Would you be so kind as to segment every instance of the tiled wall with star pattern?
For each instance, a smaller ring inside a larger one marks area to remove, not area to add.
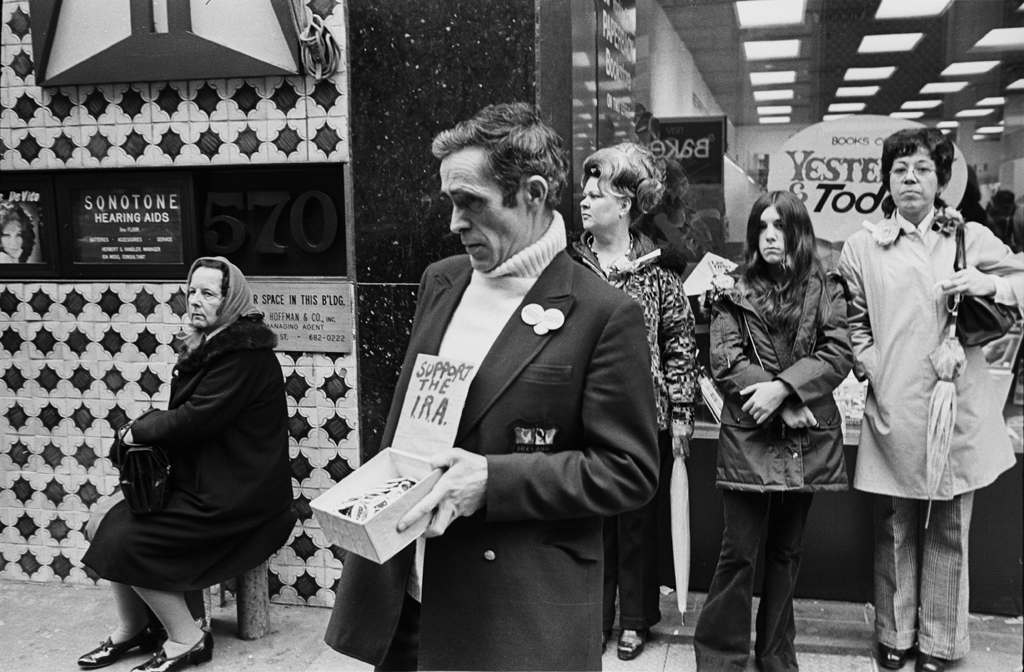
[[[343,58],[336,75],[320,82],[301,76],[89,85],[42,88],[35,81],[28,0],[3,0],[0,22],[0,169],[49,169],[101,167],[151,167],[343,161],[349,160],[347,79]],[[309,0],[308,7],[322,18],[345,52],[344,12],[337,0]]]
[[[103,496],[113,492],[118,476],[107,455],[115,428],[152,405],[165,408],[174,358],[169,342],[183,325],[184,297],[180,283],[100,282],[0,282],[0,578],[40,581],[93,582],[97,578],[79,563],[88,545],[81,530]],[[0,170],[164,167],[347,161],[349,155],[346,63],[333,77],[318,83],[303,76],[116,84],[45,89],[35,84],[28,1],[3,0],[0,20]],[[333,604],[332,588],[341,573],[341,562],[312,517],[308,502],[348,473],[358,463],[355,357],[280,352],[288,399],[291,466],[298,522],[289,541],[271,560],[270,584],[274,601],[318,605]],[[345,52],[344,10],[336,0],[308,0],[309,9],[322,17]]]
[[[94,582],[97,578],[79,562],[88,544],[81,530],[103,496],[113,493],[118,474],[107,456],[115,429],[152,406],[166,408],[174,356],[169,343],[184,323],[185,299],[180,283],[4,283],[0,288],[0,510],[0,577],[40,581]],[[336,357],[300,352],[279,352],[288,404],[288,425],[293,488],[299,520],[288,543],[272,558],[270,582],[275,600],[291,603],[329,605],[334,601],[331,589],[341,572],[341,562],[312,517],[308,502],[349,473],[358,459],[355,361],[352,355]]]

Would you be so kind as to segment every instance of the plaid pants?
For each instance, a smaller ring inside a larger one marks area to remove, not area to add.
[[[968,539],[974,492],[967,492],[948,501],[932,501],[929,527],[923,528],[928,506],[927,501],[885,496],[875,496],[874,586],[876,634],[879,642],[898,649],[908,649],[916,643],[921,652],[949,660],[961,659],[969,650],[968,615],[969,590],[968,571]]]

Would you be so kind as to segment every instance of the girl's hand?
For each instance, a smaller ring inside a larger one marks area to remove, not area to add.
[[[757,424],[764,424],[790,394],[787,384],[777,380],[751,384],[739,392],[742,396],[751,395],[742,406],[743,411],[751,415]]]
[[[782,409],[780,416],[789,428],[795,428],[818,427],[818,422],[814,415],[806,406],[802,404],[798,406],[787,406]]]
[[[673,457],[681,457],[685,458],[689,456],[689,437],[673,435],[672,438],[672,453]]]
[[[968,267],[955,273],[946,280],[939,283],[939,287],[944,295],[961,294],[976,296],[993,296],[996,292],[996,285],[994,280],[988,275],[973,267]]]

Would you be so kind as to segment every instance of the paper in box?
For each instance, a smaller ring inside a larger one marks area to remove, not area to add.
[[[424,532],[430,517],[425,516],[400,534],[395,527],[402,516],[431,489],[441,475],[441,471],[430,467],[421,457],[393,449],[385,449],[329,490],[312,501],[311,508],[327,539],[338,546],[379,563],[383,563]],[[396,477],[411,477],[418,482],[400,498],[364,522],[357,522],[339,513],[340,506],[351,498]]]
[[[441,476],[441,470],[431,468],[427,457],[436,450],[453,446],[475,365],[420,353],[416,359],[391,446],[380,453],[310,503],[316,518],[330,543],[382,564],[424,532],[430,516],[423,516],[402,533],[397,533],[396,524],[434,485]],[[340,513],[342,505],[391,479],[400,477],[414,479],[416,483],[393,502],[360,523]]]

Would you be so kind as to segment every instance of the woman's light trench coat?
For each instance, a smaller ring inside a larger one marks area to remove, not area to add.
[[[859,231],[846,241],[838,267],[848,286],[848,326],[855,357],[855,375],[869,383],[853,487],[862,491],[916,499],[927,499],[925,457],[929,400],[937,378],[928,356],[941,340],[948,313],[937,284],[952,275],[956,236],[930,231],[924,240],[916,228],[906,223],[897,241],[887,246],[879,245],[868,230]],[[967,363],[956,381],[957,414],[949,461],[934,499],[945,499],[986,486],[1015,463],[1014,453],[1002,415],[1005,399],[997,398],[981,347],[966,348]],[[1019,306],[1024,304],[1024,255],[1015,255],[982,224],[967,222],[965,233],[966,262],[984,273],[1005,277]]]

